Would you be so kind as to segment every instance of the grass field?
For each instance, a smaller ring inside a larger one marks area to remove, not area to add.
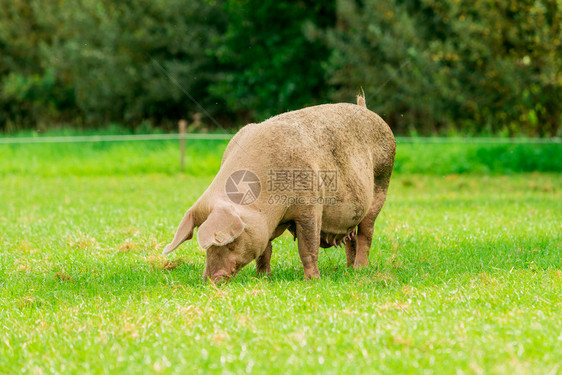
[[[202,281],[205,255],[193,241],[182,246],[166,260],[159,255],[185,211],[210,183],[219,161],[222,145],[189,148],[187,175],[177,175],[177,152],[167,143],[146,145],[54,145],[0,146],[0,373],[274,373],[278,374],[407,373],[460,374],[501,373],[562,374],[562,173],[519,173],[511,166],[509,176],[467,157],[460,175],[440,160],[459,160],[451,155],[480,155],[480,159],[497,160],[488,153],[443,146],[438,150],[420,145],[398,148],[400,165],[391,183],[388,200],[376,224],[370,267],[359,271],[347,270],[343,249],[324,249],[320,255],[321,280],[305,282],[295,244],[287,234],[274,241],[271,278],[256,278],[254,264],[243,269],[230,283],[218,287]],[[426,175],[407,165],[417,160],[428,169]],[[553,146],[557,160],[543,162],[556,167],[560,161],[560,146]]]

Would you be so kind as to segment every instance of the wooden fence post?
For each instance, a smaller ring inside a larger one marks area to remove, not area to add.
[[[180,141],[180,169],[183,174],[184,171],[184,166],[185,146],[185,134],[187,125],[187,121],[183,119],[178,122],[179,127]]]

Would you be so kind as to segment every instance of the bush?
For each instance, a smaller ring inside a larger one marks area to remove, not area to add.
[[[288,2],[268,0],[264,1],[228,0],[225,10],[229,17],[229,24],[225,34],[221,37],[220,46],[216,53],[221,65],[221,79],[212,85],[211,92],[216,96],[225,100],[228,107],[232,112],[242,116],[245,121],[259,121],[276,114],[314,104],[326,99],[326,89],[322,64],[329,56],[329,49],[318,41],[311,41],[304,34],[305,27],[311,23],[320,27],[332,26],[335,19],[335,11],[333,2],[320,3],[310,0],[303,0]]]
[[[133,0],[129,1],[97,0],[47,2],[39,0],[0,0],[0,130],[9,131],[61,123],[93,127],[119,122],[133,129],[141,124],[164,127],[207,110],[216,121],[203,117],[204,127],[220,124],[226,127],[264,119],[281,112],[330,101],[351,102],[363,86],[369,107],[382,115],[397,133],[486,134],[546,136],[560,134],[562,115],[562,6],[559,0],[477,0],[469,3],[455,0],[340,0],[319,3],[309,0],[287,2],[240,0]]]
[[[99,125],[115,121],[138,125],[143,119],[151,119],[157,122],[184,117],[200,110],[183,91],[188,92],[205,106],[212,109],[215,102],[206,95],[205,89],[212,78],[214,62],[212,44],[225,26],[225,19],[219,2],[169,0],[117,2],[113,0],[47,3],[37,0],[32,0],[26,4],[17,2],[1,12],[0,51],[5,53],[0,59],[0,71],[9,72],[2,77],[1,99],[3,104],[13,109],[10,117],[18,120],[36,122],[43,116],[55,121],[62,110],[67,108],[72,111],[74,121],[79,124]],[[56,83],[73,93],[70,100],[60,102],[46,91],[42,97],[54,101],[54,114],[44,109],[36,111],[17,105],[32,102],[28,94],[36,92],[37,85],[30,85],[28,81],[36,81],[36,77],[54,74]],[[22,40],[18,50],[31,51],[29,55],[22,56],[20,60],[30,66],[22,68],[10,59],[17,54],[14,48],[9,48],[23,21],[32,31],[29,40]],[[22,81],[19,87],[14,87],[14,80]],[[34,32],[38,28],[46,33]]]
[[[502,133],[511,135],[521,133],[544,136],[558,134],[562,118],[562,53],[562,10],[559,0],[522,1],[496,0],[466,2],[425,0],[420,1],[398,0],[383,1],[365,0],[360,3],[352,0],[338,0],[338,27],[324,33],[323,38],[333,50],[327,69],[335,100],[348,100],[363,85],[372,106],[399,132],[432,133],[460,129],[466,133]]]

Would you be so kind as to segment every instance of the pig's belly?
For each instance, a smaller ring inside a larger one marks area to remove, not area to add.
[[[340,204],[342,205],[330,206],[325,206],[323,211],[322,222],[322,231],[329,233],[339,234],[348,233],[353,228],[355,228],[366,214],[366,209],[361,207],[359,208],[350,204]]]
[[[339,204],[341,205],[327,206],[324,207],[322,221],[322,227],[320,235],[321,239],[320,247],[340,246],[346,238],[355,234],[357,226],[365,215],[366,213],[366,209],[362,209],[352,204]]]
[[[341,234],[347,234],[358,225],[361,220],[365,217],[373,197],[373,177],[366,171],[360,170],[361,174],[353,174],[347,173],[348,178],[344,178],[345,173],[342,172],[338,173],[339,181],[338,179],[337,191],[333,193],[325,192],[321,202],[323,206],[322,219],[322,231],[328,234],[340,235]]]

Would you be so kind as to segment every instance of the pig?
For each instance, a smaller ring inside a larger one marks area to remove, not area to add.
[[[364,96],[359,95],[356,104],[344,103],[318,105],[278,115],[263,122],[245,125],[229,142],[224,153],[219,171],[208,188],[185,214],[171,243],[164,248],[163,255],[170,253],[185,241],[193,238],[194,228],[198,228],[197,236],[200,247],[206,250],[206,263],[203,277],[214,282],[229,280],[244,266],[255,260],[258,274],[271,273],[272,240],[289,230],[296,240],[306,279],[319,278],[318,263],[319,247],[344,246],[348,267],[360,268],[367,265],[373,235],[374,223],[385,201],[394,162],[396,145],[392,130],[378,115],[367,109]]]

